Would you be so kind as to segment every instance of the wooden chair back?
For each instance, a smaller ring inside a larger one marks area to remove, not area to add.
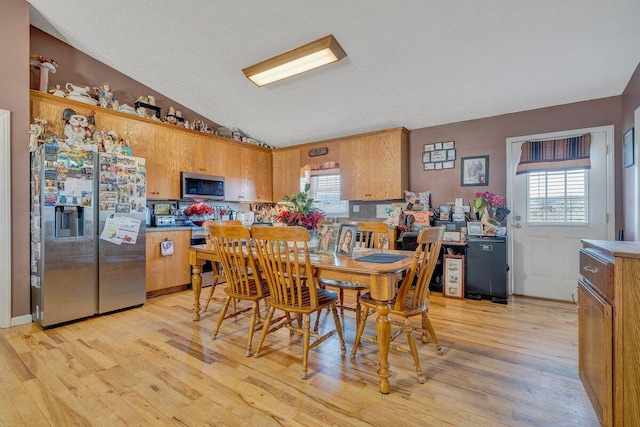
[[[260,279],[258,270],[255,264],[255,260],[250,251],[246,251],[251,238],[251,232],[246,226],[235,224],[220,224],[213,222],[209,224],[210,236],[213,247],[216,251],[226,279],[228,288],[227,293],[234,296],[239,297],[262,296],[262,288],[259,284]]]
[[[383,222],[357,222],[358,237],[355,245],[359,247],[378,249],[383,249],[388,237],[388,225]]]
[[[394,309],[399,311],[408,310],[415,310],[419,308],[424,307],[428,304],[429,294],[429,285],[440,254],[441,245],[445,230],[445,226],[423,228],[419,233],[417,239],[418,246],[415,251],[413,261],[401,285],[396,298]],[[414,278],[416,279],[414,288]]]
[[[251,232],[261,270],[261,274],[267,282],[270,292],[270,303],[284,310],[303,313],[315,310],[318,306],[318,294],[312,266],[310,261],[308,244],[310,237],[308,230],[301,226],[269,227],[253,226]]]
[[[213,247],[210,237],[210,230],[209,226],[212,224],[216,224],[221,225],[221,224],[232,225],[243,225],[242,221],[236,220],[207,220],[202,223],[203,232],[207,249],[212,249]]]

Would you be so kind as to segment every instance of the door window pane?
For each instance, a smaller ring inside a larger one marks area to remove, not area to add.
[[[531,225],[547,225],[551,224],[564,225],[582,225],[588,223],[588,196],[587,179],[588,175],[586,169],[577,169],[575,170],[568,170],[532,172],[527,175],[527,222]]]

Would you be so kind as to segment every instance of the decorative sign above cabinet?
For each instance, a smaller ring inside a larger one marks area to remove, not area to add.
[[[316,157],[326,155],[330,152],[329,151],[328,147],[322,147],[320,148],[310,149],[308,152],[309,157]]]

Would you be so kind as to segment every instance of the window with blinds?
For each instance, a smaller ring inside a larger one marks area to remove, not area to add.
[[[341,215],[348,215],[348,201],[340,200],[340,173],[334,174],[324,174],[307,176],[301,180],[301,192],[308,181],[310,185],[310,196],[314,201],[314,205],[323,211],[327,214],[340,216]]]
[[[529,225],[582,225],[588,223],[588,206],[587,169],[582,169],[530,172],[527,176],[527,221]]]

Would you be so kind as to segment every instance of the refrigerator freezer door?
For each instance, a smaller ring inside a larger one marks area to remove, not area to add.
[[[60,237],[55,237],[55,207],[44,207],[44,219],[45,241],[43,251],[44,264],[42,282],[40,305],[37,309],[40,313],[40,324],[44,327],[82,318],[92,316],[96,313],[96,283],[95,240],[91,209],[83,210],[86,216],[84,227],[86,232],[84,236]]]
[[[32,154],[31,277],[32,315],[34,322],[46,327],[95,315],[97,308],[97,276],[93,182],[94,153],[74,152],[58,152],[56,145],[41,146]]]
[[[99,284],[98,289],[98,313],[105,313],[144,304],[146,297],[146,232],[145,219],[146,197],[146,175],[144,159],[99,153],[100,172],[98,177],[99,185],[98,269]],[[109,232],[114,224],[118,228],[113,234]],[[105,224],[110,228],[105,231]]]

